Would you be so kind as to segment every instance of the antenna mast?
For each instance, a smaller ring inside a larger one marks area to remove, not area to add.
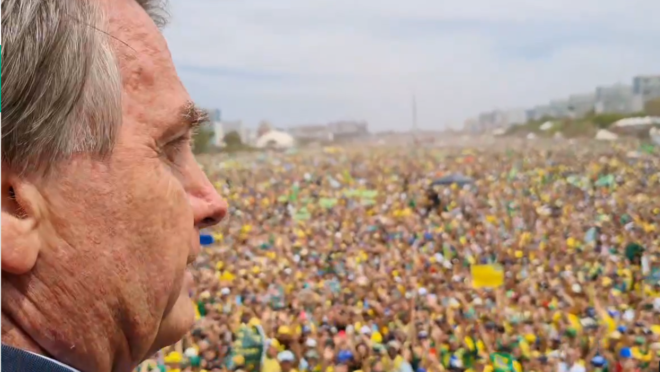
[[[414,92],[413,91],[412,98],[412,133],[414,138],[416,139],[417,131],[417,111],[416,96]]]

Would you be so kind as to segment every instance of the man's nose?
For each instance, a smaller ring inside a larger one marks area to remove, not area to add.
[[[194,221],[195,225],[198,229],[202,229],[208,227],[218,224],[225,216],[227,212],[227,203],[225,199],[221,197],[205,175],[200,171],[201,175],[199,184],[191,194],[190,200],[194,213]]]

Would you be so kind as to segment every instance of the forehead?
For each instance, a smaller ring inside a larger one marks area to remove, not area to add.
[[[134,0],[102,0],[108,23],[106,28],[111,36],[111,43],[120,67],[123,88],[122,97],[124,124],[126,130],[138,129],[143,133],[147,132],[155,135],[167,129],[168,124],[173,122],[174,118],[180,115],[182,107],[189,101],[189,97],[176,72],[166,41],[156,25],[142,7]]]

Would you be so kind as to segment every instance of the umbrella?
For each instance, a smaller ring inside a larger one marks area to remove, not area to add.
[[[432,182],[431,186],[446,185],[456,184],[461,186],[474,183],[474,179],[458,174],[453,174],[455,175],[450,175],[439,178]]]

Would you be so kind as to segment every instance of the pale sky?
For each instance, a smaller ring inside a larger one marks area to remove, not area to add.
[[[596,86],[630,82],[633,75],[660,73],[660,0],[265,0],[170,0],[171,23],[164,31],[180,76],[194,99],[202,106],[221,109],[225,120],[240,119],[252,126],[265,119],[280,127],[347,119],[368,120],[371,130],[405,130],[411,126],[411,93],[416,92],[418,107],[418,126],[425,129],[460,127],[465,119],[494,108],[526,108],[574,93],[592,92]]]

